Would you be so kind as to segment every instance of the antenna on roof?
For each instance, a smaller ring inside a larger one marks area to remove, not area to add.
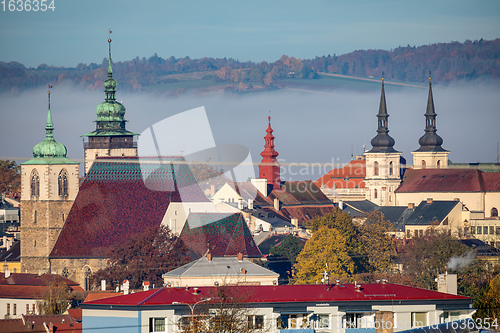
[[[353,159],[353,145],[351,145],[351,162]]]

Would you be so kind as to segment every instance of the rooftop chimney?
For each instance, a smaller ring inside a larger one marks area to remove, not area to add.
[[[106,290],[106,280],[102,279],[104,280],[101,280],[101,290],[104,291]]]
[[[295,228],[298,229],[299,227],[298,223],[298,219],[296,218],[292,218],[291,220],[292,226],[293,224]]]
[[[430,204],[433,202],[433,198],[427,198],[427,203]]]
[[[240,262],[244,261],[243,260],[243,255],[241,252],[237,254],[237,257]]]
[[[207,253],[207,259],[210,263],[212,261],[212,257],[211,253]]]
[[[338,204],[338,208],[341,210],[343,210],[343,201],[341,200],[339,200]]]
[[[278,198],[274,198],[274,210],[275,208],[276,212],[279,212],[280,208],[280,202]]]
[[[243,201],[244,200],[240,199],[238,201],[238,209],[241,210],[243,209]]]
[[[9,278],[11,274],[9,269],[7,269],[9,268],[5,269],[4,275],[5,273],[5,279]]]
[[[248,199],[248,209],[251,210],[253,209],[253,199]]]
[[[142,286],[143,284],[143,289],[144,291],[148,291],[150,286],[150,282],[148,281],[143,281]]]
[[[124,280],[123,283],[122,288],[124,295],[128,295],[129,293],[129,282],[128,280]]]
[[[438,279],[437,277],[438,292],[440,292],[452,294],[457,295],[457,275],[455,274],[439,274]]]
[[[415,207],[415,203],[408,203],[408,209],[414,209]]]

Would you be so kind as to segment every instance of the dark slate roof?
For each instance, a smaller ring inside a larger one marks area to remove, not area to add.
[[[476,251],[476,255],[479,256],[500,256],[500,249],[498,249],[478,239],[461,239],[460,242],[470,248]]]
[[[9,262],[16,261],[20,261],[20,241],[16,241],[11,247],[8,251],[5,251],[0,254],[0,262],[4,262],[5,261]]]
[[[405,230],[405,225],[408,219],[413,213],[415,209],[409,209],[405,206],[382,206],[376,209],[384,214],[384,218],[392,223],[395,231],[400,231],[400,232]]]
[[[407,169],[404,176],[401,184],[396,191],[397,193],[414,192],[479,192],[483,191],[481,171],[472,169]]]
[[[188,217],[180,236],[180,237],[189,249],[198,255],[203,257],[208,249],[213,256],[226,256],[230,255],[234,256],[240,253],[249,257],[260,257],[262,256],[250,233],[247,225],[241,214],[234,214],[230,215],[219,213],[191,213]]]
[[[353,217],[359,217],[363,216],[367,213],[378,209],[380,207],[379,206],[372,202],[368,200],[364,200],[360,201],[343,201],[343,211],[347,212],[348,213]]]
[[[154,160],[145,160],[134,157],[124,157],[122,158],[99,158],[95,160],[80,189],[57,241],[51,253],[49,258],[82,257],[107,257],[109,252],[114,246],[124,243],[132,236],[143,233],[146,229],[158,226],[161,222],[170,202],[178,202],[182,201],[198,202],[209,201],[197,185],[191,172],[181,157],[164,157],[164,164],[160,165]],[[143,181],[143,174],[148,176]]]
[[[461,203],[458,201],[432,201],[430,204],[426,201],[422,201],[414,210],[412,214],[408,218],[405,224],[408,225],[430,225],[435,223],[440,224],[452,210],[455,207]]]

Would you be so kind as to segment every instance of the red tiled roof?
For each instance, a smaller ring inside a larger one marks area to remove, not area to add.
[[[402,183],[396,191],[397,193],[412,192],[479,192],[483,191],[481,171],[473,169],[408,169],[405,173]]]
[[[123,292],[119,292],[119,293],[107,291],[104,291],[100,292],[90,292],[85,299],[84,302],[88,302],[106,298],[108,298],[123,295]]]
[[[109,252],[114,246],[124,243],[132,236],[137,235],[152,227],[157,227],[161,222],[170,202],[179,202],[183,201],[198,202],[209,201],[202,192],[187,165],[182,163],[183,159],[178,157],[166,157],[161,165],[152,160],[144,164],[142,158],[99,158],[95,160],[81,187],[57,241],[51,253],[49,258],[80,257],[107,257]],[[143,180],[143,174],[148,176]],[[173,161],[171,165],[168,161]]]
[[[365,284],[361,285],[361,291],[356,291],[353,284],[348,284],[344,286],[326,285],[288,285],[266,286],[228,286],[236,293],[249,296],[249,303],[300,302],[324,302],[347,301],[366,301],[370,302],[377,301],[418,300],[470,300],[470,298],[423,289],[394,284]],[[167,305],[175,302],[192,304],[206,298],[216,294],[217,287],[198,287],[197,294],[193,294],[193,288],[163,288],[158,289],[84,303],[83,307],[88,304],[117,305]]]
[[[481,174],[483,182],[484,190],[487,192],[500,192],[500,172],[481,172]]]
[[[76,287],[80,285],[76,282],[59,275],[55,274],[45,274],[41,275],[25,273],[11,273],[7,279],[4,274],[0,275],[0,285],[11,285],[34,286],[49,286],[54,280],[58,283],[63,282],[67,285],[71,287]]]
[[[315,183],[318,187],[324,186],[327,188],[340,188],[344,189],[359,188],[365,188],[364,178],[366,177],[366,160],[353,160],[348,163],[341,168],[337,169],[333,169],[318,179]]]

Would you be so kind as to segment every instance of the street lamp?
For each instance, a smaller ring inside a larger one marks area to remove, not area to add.
[[[194,333],[194,310],[196,306],[197,305],[201,303],[210,301],[213,299],[211,298],[206,298],[192,304],[180,302],[172,302],[173,305],[186,305],[190,308],[191,312],[191,318],[190,331]]]

